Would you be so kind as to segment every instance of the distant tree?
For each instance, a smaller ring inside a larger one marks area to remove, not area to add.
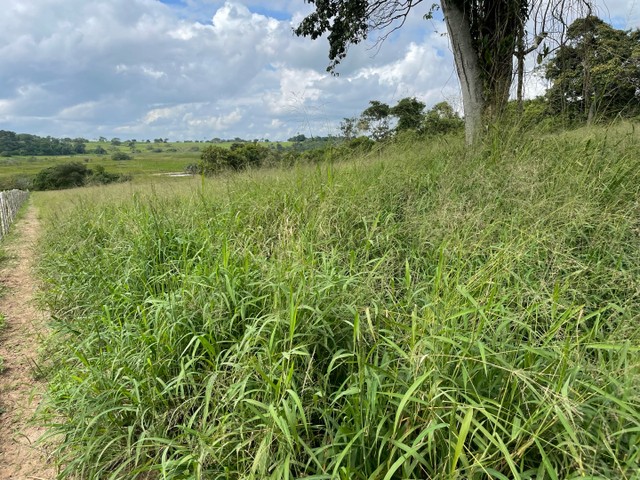
[[[358,133],[358,119],[355,117],[348,118],[343,118],[340,124],[340,129],[343,139],[350,140],[356,137]]]
[[[444,101],[437,104],[428,111],[424,117],[422,131],[428,134],[443,134],[456,131],[460,131],[464,129],[464,122],[448,102]]]
[[[303,134],[298,134],[288,139],[289,142],[303,142],[307,140],[307,137]]]
[[[268,147],[255,143],[248,143],[238,144],[236,143],[231,146],[230,150],[238,155],[240,162],[236,165],[232,165],[230,166],[236,170],[248,167],[259,167],[269,156],[271,152]]]
[[[591,15],[574,21],[567,30],[567,43],[561,46],[555,55],[546,65],[546,77],[553,82],[546,95],[552,114],[565,112],[572,118],[584,120],[590,122],[597,116],[609,117],[622,112],[628,115],[640,114],[640,30],[626,31],[615,29],[597,17]]]
[[[213,145],[209,145],[203,149],[201,155],[200,170],[204,173],[209,175],[218,173],[224,169],[241,170],[250,167],[260,167],[270,156],[272,151],[267,147],[254,143],[239,143],[237,142],[232,144],[230,148],[226,148]]]
[[[369,101],[369,107],[364,110],[360,117],[358,128],[364,131],[368,131],[371,137],[377,140],[381,140],[387,137],[390,133],[389,116],[390,118],[390,108],[388,104],[375,100]]]
[[[213,145],[209,145],[202,150],[201,157],[200,168],[203,173],[207,175],[213,175],[240,163],[238,157],[238,153],[229,149]]]
[[[423,120],[425,104],[414,97],[410,98],[408,97],[402,99],[393,107],[389,109],[389,114],[397,118],[398,120],[396,128],[397,132],[408,130],[420,130]]]
[[[122,142],[121,141],[119,138],[112,138],[110,143],[114,146],[118,146],[121,145]]]
[[[68,138],[60,139],[52,137],[40,137],[35,135],[25,134],[16,134],[15,132],[0,130],[0,152],[5,156],[19,155],[24,156],[59,155],[71,155],[85,153],[85,146],[86,140],[80,138],[74,139]]]
[[[107,154],[107,150],[102,147],[103,146],[97,145],[93,152],[93,153],[99,155],[103,155]]]
[[[74,140],[73,141],[73,147],[74,153],[79,154],[85,154],[86,152],[86,140],[82,139],[76,139]]]

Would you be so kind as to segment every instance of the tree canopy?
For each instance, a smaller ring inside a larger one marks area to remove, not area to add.
[[[567,42],[558,49],[555,55],[546,65],[546,77],[553,82],[547,93],[550,111],[554,114],[565,113],[571,118],[591,121],[596,116],[608,117],[622,113],[633,115],[640,113],[640,30],[626,31],[616,29],[595,16],[591,15],[574,21],[567,30]]]
[[[84,154],[86,151],[86,145],[87,140],[83,138],[77,138],[73,139],[69,138],[60,139],[51,137],[41,137],[29,134],[18,134],[12,131],[0,130],[0,155],[5,156],[12,156],[17,155],[22,156],[53,155],[63,155]]]
[[[426,105],[415,97],[405,97],[398,101],[396,105],[392,107],[385,103],[375,100],[370,101],[368,106],[359,117],[344,118],[340,126],[344,139],[351,140],[364,133],[375,140],[382,140],[395,133],[410,131],[429,135],[446,133],[458,130],[463,127],[463,121],[448,102],[441,102],[432,107],[428,112],[424,112]]]

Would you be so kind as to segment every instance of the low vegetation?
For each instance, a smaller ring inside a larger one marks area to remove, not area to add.
[[[153,189],[113,186],[77,196],[72,208],[49,209],[40,273],[46,289],[43,300],[52,313],[56,355],[50,359],[50,391],[43,417],[48,422],[64,478],[339,479],[501,479],[634,478],[640,467],[640,333],[637,327],[640,309],[640,142],[631,125],[585,130],[554,135],[524,135],[516,130],[497,132],[472,153],[458,136],[396,142],[384,150],[341,163],[324,162],[203,179]]]
[[[30,187],[35,190],[55,190],[79,187],[90,185],[101,185],[130,180],[130,176],[114,173],[108,173],[103,166],[99,165],[93,170],[89,169],[85,164],[78,162],[71,162],[46,168],[38,173],[33,180]]]

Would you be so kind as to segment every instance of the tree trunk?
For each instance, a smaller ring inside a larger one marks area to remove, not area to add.
[[[460,81],[462,92],[465,123],[465,133],[467,145],[475,142],[482,132],[483,127],[482,123],[486,105],[483,89],[482,73],[473,43],[469,18],[463,9],[456,5],[455,0],[442,0],[441,5],[450,39],[457,72]]]
[[[518,46],[516,55],[518,60],[517,71],[517,100],[518,110],[519,114],[522,114],[524,109],[524,79],[525,57],[526,54],[525,49],[525,44],[524,33],[521,28],[521,30],[518,34]]]

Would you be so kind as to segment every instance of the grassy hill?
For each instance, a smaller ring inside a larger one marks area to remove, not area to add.
[[[207,179],[116,186],[34,194],[49,227],[42,244],[43,301],[52,312],[54,339],[48,351],[49,397],[42,415],[50,424],[64,478],[273,479],[297,478],[328,479],[503,479],[636,478],[640,462],[640,180],[640,140],[632,124],[545,135],[499,132],[471,152],[455,137],[397,143],[382,152],[343,163],[308,165],[288,170],[273,169]]]

